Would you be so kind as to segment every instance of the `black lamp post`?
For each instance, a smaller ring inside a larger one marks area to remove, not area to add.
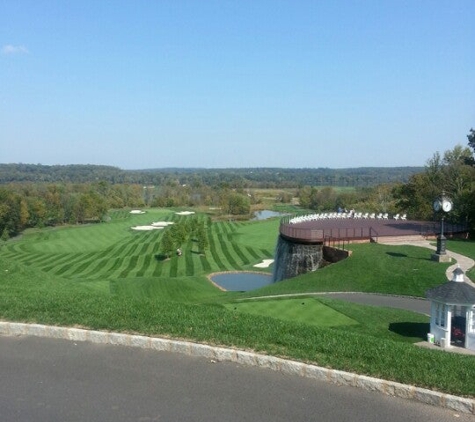
[[[444,222],[445,214],[451,211],[453,207],[453,204],[450,198],[447,197],[443,191],[442,195],[434,200],[433,204],[433,208],[436,213],[442,211],[441,221],[440,228],[440,233],[437,239],[437,248],[436,253],[433,257],[433,259],[444,262],[449,262],[450,260],[446,253],[446,238],[444,235]]]
[[[446,255],[446,238],[444,235],[444,215],[442,215],[441,220],[440,229],[440,233],[438,237],[437,238],[437,247],[436,254],[439,255]]]

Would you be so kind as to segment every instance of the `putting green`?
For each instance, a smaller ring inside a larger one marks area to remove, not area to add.
[[[226,304],[226,308],[235,312],[241,312],[270,317],[283,320],[318,326],[327,327],[357,325],[358,322],[333,309],[314,298],[301,298],[297,299],[258,300],[256,300]]]

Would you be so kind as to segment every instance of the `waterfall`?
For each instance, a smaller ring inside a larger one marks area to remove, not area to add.
[[[279,236],[275,252],[274,262],[273,279],[274,282],[280,281],[289,278],[312,271],[314,271],[318,269],[323,259],[323,244],[302,244],[290,242],[280,236]]]

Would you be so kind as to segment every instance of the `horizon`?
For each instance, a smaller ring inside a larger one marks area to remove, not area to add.
[[[468,0],[436,3],[428,0],[393,2],[338,0],[334,2],[271,0],[214,1],[166,0],[158,2],[128,0],[112,4],[90,0],[66,3],[59,0],[19,0],[2,3],[0,26],[0,160],[11,163],[24,162],[64,165],[74,162],[117,167],[124,170],[172,168],[360,168],[423,167],[436,151],[442,153],[459,145],[466,146],[469,129],[474,126],[475,94],[475,57],[473,53],[475,2]]]
[[[84,164],[80,163],[72,164],[53,164],[31,163],[18,162],[14,163],[0,163],[0,166],[7,165],[44,166],[42,167],[66,167],[71,166],[84,167],[91,166],[116,168],[122,171],[149,171],[172,170],[250,170],[259,169],[266,170],[264,169],[287,170],[348,170],[371,169],[394,169],[398,168],[405,169],[412,168],[416,169],[420,168],[422,169],[426,166],[369,166],[347,167],[274,167],[270,166],[266,167],[259,166],[247,167],[186,167],[173,166],[152,168],[135,168],[127,169],[116,166],[105,164],[94,164],[88,163]]]

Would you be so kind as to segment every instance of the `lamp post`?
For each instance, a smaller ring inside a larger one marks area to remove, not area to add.
[[[450,198],[445,195],[445,192],[442,192],[442,195],[435,199],[433,203],[433,208],[436,213],[442,212],[441,219],[440,229],[440,233],[437,239],[437,248],[436,253],[432,255],[432,259],[441,262],[450,262],[451,258],[446,254],[446,238],[444,235],[444,222],[445,214],[451,211],[453,207],[453,204]]]

